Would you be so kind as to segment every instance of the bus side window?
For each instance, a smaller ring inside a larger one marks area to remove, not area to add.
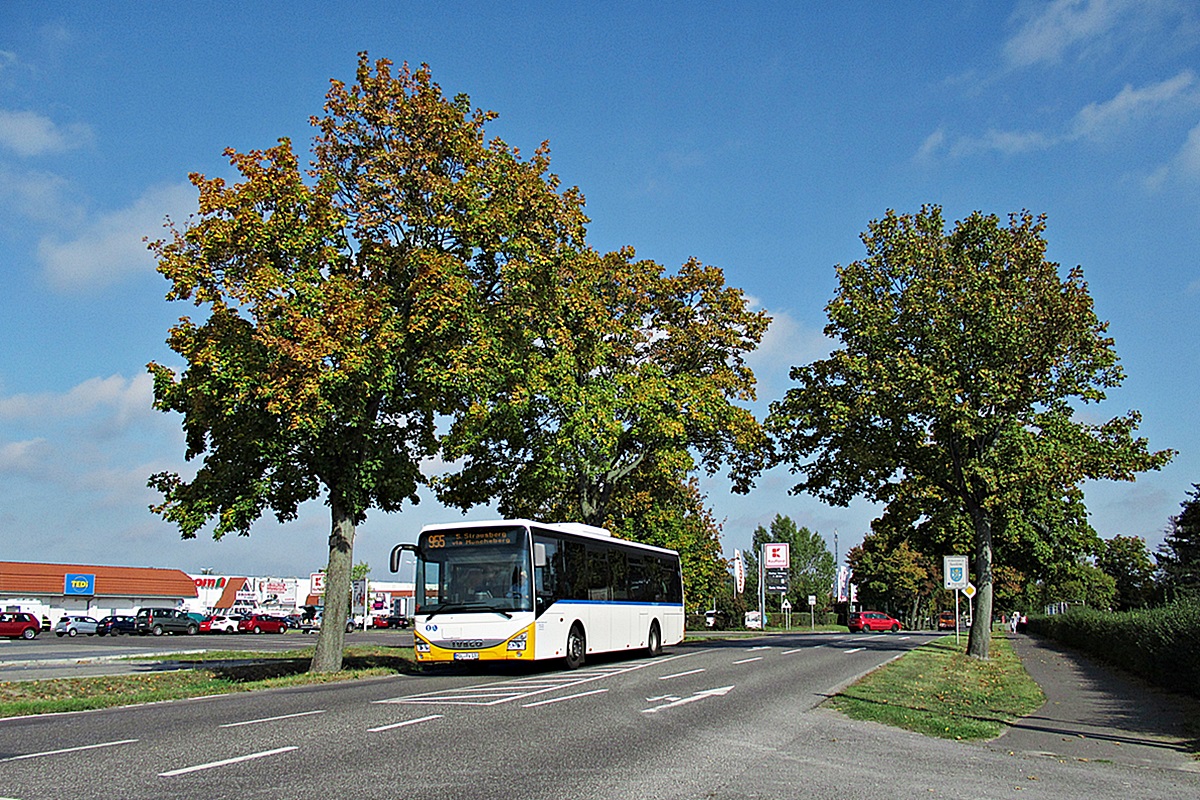
[[[628,579],[630,590],[630,599],[641,602],[647,601],[647,583],[643,559],[639,556],[630,556],[627,561]]]
[[[587,595],[586,599],[602,601],[610,600],[609,591],[609,569],[606,550],[588,546],[587,551],[587,570],[588,576]]]
[[[630,598],[626,558],[626,554],[619,550],[610,550],[608,554],[608,565],[612,589],[612,600],[626,600]]]
[[[585,546],[582,542],[564,541],[562,545],[565,553],[565,574],[566,590],[563,596],[569,599],[582,600],[589,599],[588,586],[587,554]]]

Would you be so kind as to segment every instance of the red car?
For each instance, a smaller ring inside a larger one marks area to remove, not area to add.
[[[850,632],[860,632],[883,631],[898,632],[901,628],[900,621],[882,612],[872,611],[851,612],[848,622],[848,628]]]
[[[35,638],[41,630],[41,623],[32,614],[21,612],[2,612],[0,616],[0,636],[30,640]]]
[[[288,624],[284,619],[267,615],[253,614],[239,619],[237,625],[238,632],[251,632],[256,634],[265,632],[282,634],[287,630]]]

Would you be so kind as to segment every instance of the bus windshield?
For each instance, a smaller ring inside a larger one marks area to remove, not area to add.
[[[417,613],[430,615],[465,612],[495,612],[507,616],[513,611],[532,611],[529,559],[530,547],[527,529],[520,526],[504,526],[425,531],[419,537],[416,584],[415,589]]]

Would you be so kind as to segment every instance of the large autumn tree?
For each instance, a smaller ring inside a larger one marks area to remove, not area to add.
[[[161,273],[172,283],[167,297],[203,308],[201,320],[182,319],[170,331],[169,346],[186,362],[183,372],[152,362],[156,408],[183,415],[188,459],[202,459],[192,478],[164,472],[150,479],[164,500],[154,509],[189,538],[211,523],[213,537],[249,533],[253,522],[270,510],[281,523],[296,517],[298,504],[322,496],[330,511],[325,617],[312,664],[314,672],[340,669],[348,609],[355,528],[372,508],[391,512],[416,501],[422,463],[437,451],[436,415],[460,413],[488,371],[512,366],[495,351],[488,320],[507,317],[507,284],[527,288],[552,278],[560,255],[579,249],[585,220],[577,191],[559,191],[543,146],[527,161],[500,140],[485,141],[485,125],[495,115],[472,109],[467,96],[445,97],[426,68],[412,70],[361,54],[354,85],[333,81],[318,119],[312,168],[303,170],[287,139],[269,150],[227,154],[241,179],[232,186],[220,178],[190,177],[199,192],[199,214],[152,246]]]
[[[680,549],[688,571],[699,570],[705,579],[687,578],[695,588],[717,580],[720,565],[715,525],[699,522],[710,519],[689,481],[700,468],[711,473],[761,446],[765,439],[760,424],[743,404],[754,399],[755,378],[743,357],[756,348],[770,320],[764,312],[751,310],[741,290],[727,285],[722,270],[690,259],[674,273],[625,249],[603,255],[584,249],[554,264],[556,280],[508,287],[519,299],[496,325],[503,357],[520,363],[513,369],[495,371],[490,391],[451,423],[443,454],[457,469],[438,480],[439,498],[463,509],[494,500],[503,515],[575,520],[623,531],[628,537]],[[679,524],[656,512],[646,498],[657,499]]]
[[[862,235],[867,258],[836,269],[840,287],[827,309],[826,335],[840,344],[828,358],[790,371],[794,386],[772,406],[768,424],[778,443],[778,455],[802,479],[793,487],[841,505],[860,495],[879,502],[928,498],[932,508],[948,502],[971,523],[977,600],[967,653],[988,658],[993,596],[993,564],[997,522],[1035,496],[1066,498],[1085,479],[1133,480],[1138,472],[1161,467],[1174,454],[1149,451],[1145,440],[1134,436],[1141,417],[1134,411],[1097,425],[1075,419],[1073,403],[1097,403],[1124,378],[1106,323],[1099,320],[1079,267],[1060,275],[1059,266],[1045,258],[1044,220],[1023,212],[1004,223],[996,216],[975,213],[947,230],[939,207],[929,206],[910,216],[890,211]]]

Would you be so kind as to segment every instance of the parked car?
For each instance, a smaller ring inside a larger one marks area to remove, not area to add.
[[[240,619],[237,624],[238,632],[249,632],[257,634],[265,632],[283,634],[288,626],[286,620],[281,618],[262,614],[253,614]]]
[[[938,630],[954,630],[956,627],[956,615],[954,611],[940,611],[937,624]]]
[[[141,635],[151,634],[159,637],[165,633],[181,633],[193,636],[199,632],[199,622],[180,609],[170,608],[148,607],[139,609],[135,618],[137,632]]]
[[[882,612],[874,611],[851,612],[848,621],[848,628],[850,632],[888,631],[893,632],[899,631],[901,626],[898,620]]]
[[[406,616],[402,614],[398,615],[375,616],[372,620],[372,625],[375,628],[390,629],[404,629],[408,627],[409,622]]]
[[[136,621],[135,617],[128,615],[110,615],[102,618],[99,622],[97,628],[97,634],[101,636],[110,634],[114,635],[129,634],[137,633]]]
[[[233,617],[222,615],[207,615],[199,624],[199,629],[201,633],[233,633],[237,632],[237,619]]]
[[[0,612],[0,636],[12,638],[22,638],[28,640],[34,639],[41,630],[41,625],[38,619],[31,614],[22,612]]]
[[[63,616],[55,626],[54,631],[57,637],[67,636],[74,637],[80,633],[88,635],[95,635],[98,627],[98,620],[89,616],[75,616]]]

